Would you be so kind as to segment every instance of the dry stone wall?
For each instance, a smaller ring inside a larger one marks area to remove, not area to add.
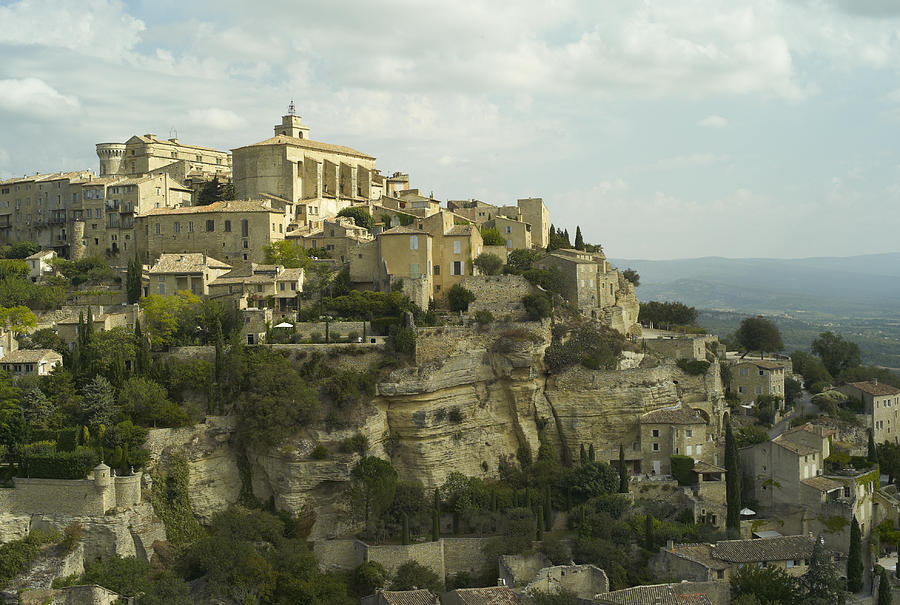
[[[523,297],[537,290],[524,277],[517,275],[502,275],[494,276],[481,275],[477,276],[466,276],[460,284],[475,295],[475,301],[469,305],[468,314],[473,314],[478,311],[485,310],[491,312],[497,319],[510,315],[515,318],[523,316],[525,311],[522,301]]]

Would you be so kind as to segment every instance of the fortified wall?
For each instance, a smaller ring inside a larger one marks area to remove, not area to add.
[[[491,312],[497,319],[510,315],[516,318],[523,316],[525,312],[522,298],[537,291],[525,278],[519,275],[501,275],[495,276],[480,275],[476,276],[466,276],[460,284],[475,295],[475,301],[469,304],[469,314],[484,310]]]
[[[111,509],[120,508],[128,508],[138,505],[141,500],[141,473],[124,476],[110,476],[110,468],[102,464],[94,469],[92,479],[74,480],[23,478],[13,478],[14,488],[0,489],[0,508],[3,512],[55,515],[82,516],[103,516]]]

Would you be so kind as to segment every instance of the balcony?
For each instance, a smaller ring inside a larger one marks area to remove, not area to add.
[[[120,206],[119,201],[117,200],[108,200],[105,205],[107,211],[118,211]]]

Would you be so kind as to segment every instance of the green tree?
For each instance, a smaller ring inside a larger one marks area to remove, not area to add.
[[[580,226],[576,226],[576,232],[574,246],[575,250],[584,250],[585,248],[584,242],[581,231]]]
[[[641,303],[639,314],[639,321],[646,323],[651,323],[656,327],[669,327],[677,325],[692,325],[696,323],[697,315],[696,309],[677,302],[646,301]]]
[[[149,340],[144,337],[141,326],[141,322],[138,318],[135,322],[134,336],[135,344],[135,362],[134,373],[139,376],[145,376],[149,373],[150,365],[150,361]]]
[[[500,233],[498,229],[494,227],[490,227],[483,225],[481,229],[481,233],[483,241],[483,245],[488,246],[506,246],[506,241]]]
[[[126,289],[127,303],[132,304],[137,303],[141,297],[142,285],[142,266],[136,257],[128,261],[126,277]]]
[[[588,462],[587,451],[584,443],[580,443],[580,455],[579,460],[582,465],[587,464]]]
[[[454,284],[450,289],[448,293],[448,298],[450,310],[456,312],[460,311],[464,312],[468,311],[469,304],[475,301],[476,298],[474,293],[459,284]]]
[[[859,346],[853,342],[845,340],[842,336],[826,331],[813,340],[811,347],[812,352],[820,358],[830,374],[836,377],[846,370],[859,366],[861,359]]]
[[[55,407],[46,395],[37,387],[33,386],[25,391],[22,395],[21,402],[21,406],[25,418],[30,426],[34,428],[39,427],[47,427],[52,423],[55,415]]]
[[[596,458],[595,448],[592,442],[589,446],[588,451],[588,458],[590,462],[594,462]]]
[[[878,464],[878,455],[877,450],[874,439],[872,429],[868,429],[867,460],[873,463]]]
[[[563,479],[563,485],[571,495],[573,503],[577,504],[582,503],[592,498],[615,492],[618,486],[619,477],[616,471],[603,462],[589,462],[588,462],[570,470]]]
[[[753,565],[743,565],[732,576],[730,582],[732,599],[755,597],[757,603],[765,603],[771,605],[793,605],[799,601],[800,593],[797,580],[788,574],[781,568],[773,566],[760,567]]]
[[[726,526],[730,533],[735,534],[740,533],[741,488],[741,475],[739,453],[732,429],[730,420],[726,420],[724,461],[726,472]]]
[[[394,575],[391,585],[391,590],[400,591],[419,589],[426,589],[436,594],[442,592],[443,588],[443,584],[438,575],[435,571],[428,567],[422,565],[415,561],[411,560],[398,567]]]
[[[820,536],[814,543],[808,571],[800,578],[800,585],[803,605],[844,605],[846,601],[844,583],[824,546],[823,540]]]
[[[638,272],[630,268],[626,268],[622,273],[624,279],[633,284],[637,288],[640,284],[640,276]]]
[[[214,177],[211,181],[208,181],[202,185],[198,193],[196,206],[205,206],[226,199],[225,190],[223,184],[219,181],[218,177]]]
[[[441,512],[440,501],[440,494],[438,489],[434,489],[434,494],[432,512],[432,541],[438,541],[440,537],[440,516]]]
[[[368,528],[371,521],[381,516],[393,500],[397,481],[397,472],[389,462],[373,456],[367,456],[358,461],[351,472],[351,494],[357,510]]]
[[[361,596],[365,596],[373,594],[379,589],[383,588],[387,580],[387,572],[381,564],[375,561],[366,561],[354,570],[354,588],[357,594]]]
[[[516,249],[509,252],[504,270],[505,273],[516,274],[521,274],[530,269],[537,257],[537,253],[533,250],[527,249]]]
[[[529,320],[534,321],[538,321],[544,318],[549,317],[552,313],[552,303],[549,297],[543,294],[529,294],[523,297],[522,302],[527,314]]]
[[[785,377],[784,382],[784,395],[786,406],[793,406],[798,398],[802,393],[802,384],[790,377]]]
[[[264,246],[265,263],[280,265],[286,268],[309,268],[311,262],[302,246],[293,241],[287,240],[274,241],[271,245]]]
[[[21,333],[35,328],[37,324],[37,320],[35,315],[28,307],[20,305],[8,308],[0,306],[0,328],[15,333]]]
[[[176,338],[179,328],[179,321],[189,308],[198,305],[201,301],[197,296],[187,291],[182,291],[170,296],[156,295],[150,295],[141,299],[139,304],[143,312],[145,330],[152,346],[160,348],[176,344]],[[196,324],[188,326],[191,332],[195,330]]]
[[[892,605],[892,592],[891,583],[887,571],[884,567],[879,567],[879,583],[878,590],[877,605]]]
[[[628,471],[626,467],[624,449],[623,445],[620,443],[619,456],[619,486],[618,493],[629,493],[629,484]]]
[[[142,377],[133,377],[125,381],[119,393],[119,401],[122,411],[130,417],[134,423],[146,426],[177,427],[186,425],[190,423],[190,418],[184,410],[169,399],[166,390],[158,383],[150,379]]]
[[[356,226],[364,228],[370,231],[374,228],[375,222],[371,215],[365,207],[347,207],[338,212],[337,216],[352,218]]]
[[[135,557],[122,557],[114,555],[95,560],[87,565],[80,581],[85,584],[97,584],[126,597],[131,597],[145,591],[149,586],[148,576],[150,569],[150,564]]]
[[[778,328],[772,321],[760,316],[748,317],[743,320],[735,334],[735,339],[747,352],[758,351],[761,355],[765,352],[772,352],[784,350],[784,345]]]
[[[857,593],[862,589],[863,583],[863,565],[862,556],[861,533],[859,525],[854,515],[851,522],[849,552],[847,562],[847,588],[850,593]]]
[[[476,268],[484,275],[498,275],[501,271],[503,266],[503,262],[501,258],[493,253],[483,252],[473,261]]]
[[[101,375],[97,375],[83,390],[83,419],[93,433],[100,425],[109,426],[120,413],[115,401],[115,390],[108,380]]]
[[[652,514],[645,515],[644,538],[644,548],[652,552],[655,548],[655,533],[654,528],[655,520]]]

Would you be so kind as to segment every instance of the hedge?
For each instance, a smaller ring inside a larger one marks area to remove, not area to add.
[[[690,375],[701,375],[706,373],[710,366],[709,362],[705,361],[686,359],[678,359],[676,364],[681,370]]]
[[[680,485],[692,485],[697,482],[696,475],[693,470],[694,468],[694,459],[688,456],[676,455],[670,456],[671,473]]]
[[[52,454],[36,455],[24,455],[20,467],[20,476],[31,478],[66,479],[85,479],[88,474],[99,462],[99,458],[95,450],[85,447],[78,447],[74,452],[58,451]]]
[[[32,430],[30,442],[38,442],[51,441],[56,442],[58,451],[66,451],[70,452],[76,449],[81,431],[81,427],[71,427],[62,429],[50,429],[44,428]]]

